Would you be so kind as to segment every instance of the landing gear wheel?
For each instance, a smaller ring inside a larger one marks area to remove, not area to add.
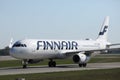
[[[56,68],[56,62],[54,60],[52,64],[54,68],[55,66]]]
[[[79,64],[79,67],[82,67],[82,64]]]
[[[78,67],[86,67],[87,65],[87,63],[83,63],[78,65],[80,66]]]
[[[56,62],[51,60],[48,64],[49,67],[56,67]]]
[[[49,67],[52,67],[52,63],[50,62],[48,63]]]
[[[86,67],[87,64],[85,63],[84,62],[83,67]]]
[[[22,62],[23,66],[23,68],[27,68],[28,61],[27,60],[23,60]]]
[[[27,65],[23,65],[23,68],[27,68]]]

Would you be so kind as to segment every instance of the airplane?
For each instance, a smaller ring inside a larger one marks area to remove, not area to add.
[[[27,64],[40,62],[41,61],[44,59],[49,59],[48,66],[51,67],[56,67],[56,61],[55,63],[54,59],[62,59],[70,57],[72,57],[73,61],[79,65],[79,67],[86,67],[87,65],[87,63],[90,59],[92,55],[95,51],[105,51],[111,49],[113,49],[109,46],[116,45],[118,44],[111,44],[111,43],[107,41],[107,37],[109,24],[109,16],[106,16],[105,18],[102,26],[98,36],[96,40],[87,39],[85,40],[59,40],[55,39],[51,40],[45,39],[25,39],[14,42],[16,43],[12,43],[13,41],[13,39],[11,39],[9,47],[10,49],[10,54],[11,56],[22,60],[23,68],[27,68]]]

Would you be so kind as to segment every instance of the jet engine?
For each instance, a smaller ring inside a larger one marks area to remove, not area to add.
[[[73,61],[76,63],[86,63],[87,57],[86,55],[82,53],[79,53],[73,56]]]
[[[30,64],[38,63],[39,62],[44,60],[34,59],[29,59],[28,62]]]

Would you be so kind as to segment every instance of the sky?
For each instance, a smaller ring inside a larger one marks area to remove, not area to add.
[[[113,43],[120,43],[120,0],[0,0],[0,49],[1,49],[9,45],[11,37],[12,39],[13,37],[14,42],[18,40],[29,38],[46,39],[68,39],[79,40],[88,38],[95,39],[97,38],[99,32],[105,16],[110,16],[110,23],[108,36],[108,40]]]

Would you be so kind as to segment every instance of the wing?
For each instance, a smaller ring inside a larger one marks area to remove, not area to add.
[[[108,47],[104,49],[100,49],[90,50],[83,50],[85,51],[77,50],[72,51],[74,50],[64,51],[61,53],[68,55],[66,56],[73,55],[80,53],[83,53],[87,55],[88,56],[89,56],[93,53],[96,52],[100,52],[112,50],[120,50],[120,47],[116,48],[112,48]]]
[[[111,44],[105,45],[108,47],[112,47],[120,46],[120,43],[114,43],[116,44]],[[119,48],[120,48],[120,47],[119,47]]]

